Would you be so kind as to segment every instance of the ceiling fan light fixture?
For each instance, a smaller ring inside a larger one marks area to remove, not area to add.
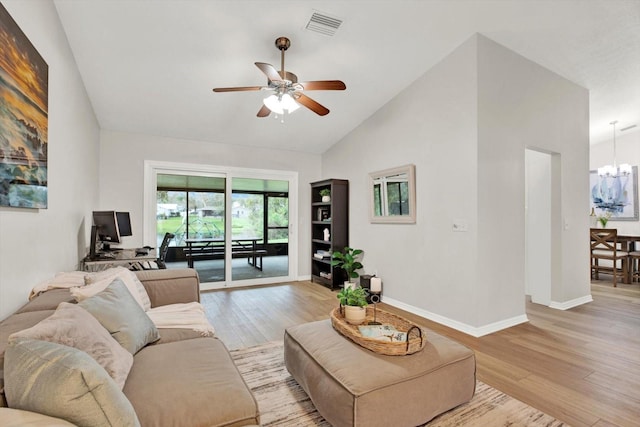
[[[281,104],[278,98],[275,94],[273,94],[268,97],[264,99],[263,100],[264,105],[275,114],[283,114],[284,112]]]
[[[291,113],[297,110],[300,106],[289,93],[285,93],[282,97],[281,103],[284,109]]]
[[[295,101],[291,95],[286,93],[280,96],[273,94],[263,100],[264,105],[272,111],[273,113],[281,115],[284,114],[285,109],[289,113],[293,112],[299,108],[299,104]]]

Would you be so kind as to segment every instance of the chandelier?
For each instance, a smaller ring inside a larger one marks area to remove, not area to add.
[[[598,175],[601,177],[608,177],[627,176],[632,173],[632,167],[628,164],[622,164],[619,166],[617,166],[616,159],[616,142],[615,127],[618,121],[614,121],[609,124],[613,125],[613,165],[606,165],[602,167],[598,168]]]

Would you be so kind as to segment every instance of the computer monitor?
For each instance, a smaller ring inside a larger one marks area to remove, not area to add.
[[[128,236],[132,236],[132,229],[130,220],[130,216],[129,212],[116,212],[117,221],[120,237]]]
[[[96,240],[103,242],[103,250],[107,251],[111,249],[109,244],[116,243],[120,243],[121,241],[116,212],[114,211],[93,211],[93,223],[96,228]]]

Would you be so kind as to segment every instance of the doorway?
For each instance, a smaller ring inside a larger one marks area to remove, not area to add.
[[[554,283],[560,283],[557,279],[560,272],[558,239],[553,239],[553,230],[557,227],[559,215],[559,155],[532,149],[525,149],[525,287],[526,293],[534,303],[550,306],[552,301],[552,292]]]

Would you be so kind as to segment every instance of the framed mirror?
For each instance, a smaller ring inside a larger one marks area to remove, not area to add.
[[[403,166],[370,173],[369,178],[370,204],[370,222],[375,223],[416,223],[415,165],[410,164]]]

